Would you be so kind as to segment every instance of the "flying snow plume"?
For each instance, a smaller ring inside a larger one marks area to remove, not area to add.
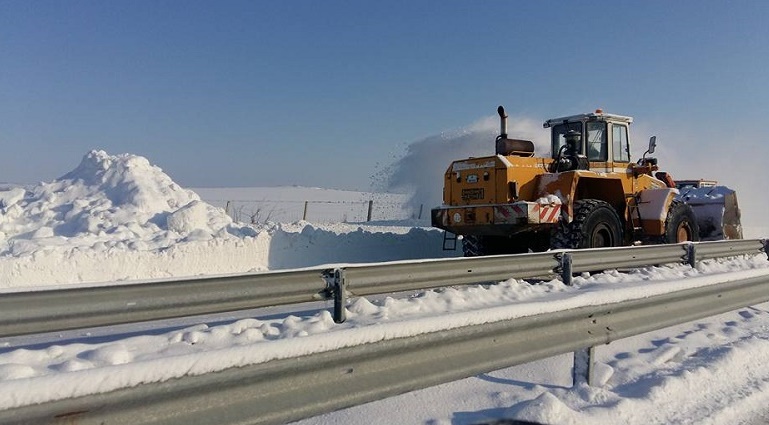
[[[769,238],[769,224],[766,219],[766,211],[769,211],[769,196],[760,187],[767,169],[765,158],[769,157],[769,147],[756,142],[762,138],[745,135],[737,135],[727,143],[715,136],[700,132],[694,132],[687,134],[679,129],[663,130],[658,138],[658,149],[653,156],[659,158],[660,169],[671,173],[675,180],[715,180],[719,184],[736,191],[738,204],[741,211],[741,220],[744,238]],[[697,133],[697,138],[693,137],[693,133]]]
[[[422,205],[427,209],[440,205],[442,200],[443,175],[452,161],[470,157],[492,156],[495,152],[495,140],[499,132],[499,118],[495,116],[481,119],[472,124],[460,129],[441,133],[414,142],[409,145],[405,154],[393,164],[381,171],[386,191],[411,193],[409,205],[416,210]],[[532,119],[510,117],[508,121],[508,137],[532,140],[535,144],[538,154],[546,154],[549,147],[547,140],[547,133],[539,122]]]

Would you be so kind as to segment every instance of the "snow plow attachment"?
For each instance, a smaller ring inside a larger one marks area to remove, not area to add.
[[[737,201],[736,192],[724,186],[716,186],[714,181],[711,186],[705,182],[698,182],[693,185],[679,184],[680,194],[676,197],[691,206],[696,217],[699,228],[700,241],[708,241],[730,239],[743,239],[740,217],[740,212]]]

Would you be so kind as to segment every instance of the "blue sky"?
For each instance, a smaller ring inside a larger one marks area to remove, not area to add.
[[[4,154],[0,159],[0,181],[26,183],[51,180],[74,168],[89,149],[144,155],[184,186],[252,186],[297,185],[367,190],[376,165],[395,161],[408,144],[494,114],[497,105],[504,104],[512,116],[544,119],[596,109],[634,116],[641,127],[661,134],[660,143],[692,150],[725,143],[768,154],[769,126],[764,125],[769,108],[769,1],[660,1],[560,2],[486,1],[14,1],[0,0],[0,139]]]

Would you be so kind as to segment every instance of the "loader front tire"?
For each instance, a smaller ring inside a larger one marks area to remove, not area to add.
[[[665,231],[661,238],[660,242],[664,244],[670,244],[699,241],[699,227],[695,216],[691,206],[679,200],[673,200],[668,211],[665,226]]]
[[[574,202],[573,217],[571,222],[567,223],[565,219],[561,220],[557,229],[551,240],[551,249],[570,249],[589,248],[612,247],[621,246],[623,242],[622,235],[622,226],[619,216],[612,206],[604,201],[593,199],[585,199]]]

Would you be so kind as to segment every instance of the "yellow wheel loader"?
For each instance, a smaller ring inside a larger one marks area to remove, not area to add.
[[[647,156],[655,151],[656,137],[650,138],[648,150],[638,161],[630,161],[630,117],[605,113],[599,109],[594,112],[546,120],[543,127],[551,129],[551,157],[536,157],[532,141],[507,138],[507,117],[501,105],[498,109],[502,129],[496,139],[496,155],[454,161],[444,174],[443,205],[431,211],[432,225],[462,238],[464,256],[492,255],[566,248],[585,248],[722,239],[741,239],[740,215],[734,191],[706,180],[676,182],[666,173],[658,172],[657,159]]]

